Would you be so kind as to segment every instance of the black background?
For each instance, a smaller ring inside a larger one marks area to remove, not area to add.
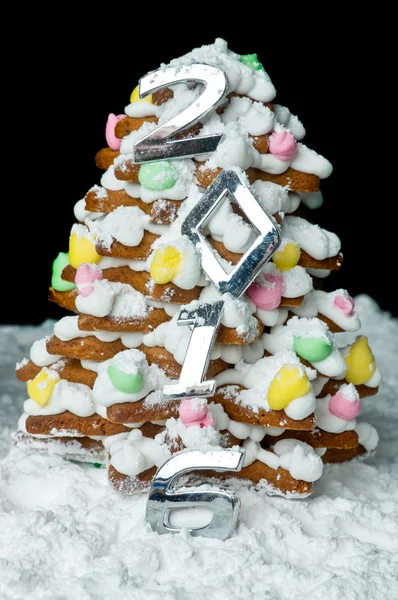
[[[59,251],[67,251],[70,228],[74,221],[73,206],[95,184],[99,184],[101,173],[94,164],[95,153],[105,145],[104,129],[108,114],[122,112],[140,76],[195,47],[213,42],[216,37],[224,37],[232,50],[243,54],[256,52],[277,89],[277,102],[288,106],[302,121],[307,131],[305,143],[328,158],[335,167],[332,176],[322,182],[324,206],[313,214],[313,221],[340,235],[345,260],[341,270],[330,277],[330,286],[346,288],[353,295],[368,293],[385,310],[398,315],[398,299],[390,285],[395,279],[397,233],[392,213],[396,202],[394,184],[397,159],[390,144],[395,138],[396,119],[391,90],[393,83],[392,72],[385,68],[388,51],[384,38],[389,36],[372,15],[362,15],[361,23],[344,15],[313,15],[315,22],[302,13],[286,13],[282,19],[281,8],[259,12],[256,4],[249,5],[226,23],[225,14],[216,19],[204,5],[192,16],[179,14],[182,23],[178,28],[169,13],[178,10],[169,4],[167,14],[158,14],[149,7],[140,13],[133,5],[120,10],[111,7],[84,23],[76,16],[24,32],[20,54],[9,51],[3,72],[8,101],[4,114],[3,166],[2,323],[40,323],[48,317],[58,318],[65,313],[47,301],[52,262]]]

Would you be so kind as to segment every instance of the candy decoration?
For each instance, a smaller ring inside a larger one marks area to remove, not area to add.
[[[56,258],[53,263],[52,269],[52,273],[51,284],[52,288],[57,291],[62,292],[70,291],[76,287],[73,283],[63,280],[61,276],[64,268],[69,265],[68,253],[60,252]]]
[[[179,407],[179,414],[182,422],[187,427],[198,425],[202,428],[207,427],[215,427],[215,422],[213,416],[209,410],[206,399],[196,398],[187,398],[182,401]]]
[[[122,392],[127,394],[131,394],[138,393],[143,387],[144,383],[144,379],[140,371],[130,374],[122,371],[111,365],[107,368],[107,373],[111,382],[116,389]]]
[[[340,295],[336,295],[334,299],[334,304],[339,308],[340,308],[345,316],[349,317],[353,315],[355,304],[354,300],[348,293],[346,296]]]
[[[355,385],[359,385],[365,383],[373,374],[376,368],[375,360],[371,350],[368,344],[368,338],[365,336],[359,336],[351,347],[348,353],[344,358],[347,365],[347,370],[345,376],[346,381]]]
[[[327,358],[332,353],[332,344],[328,340],[321,338],[307,338],[298,336],[294,336],[294,344],[293,349],[302,358],[311,362],[318,362]]]
[[[82,263],[97,263],[101,257],[96,251],[94,244],[87,238],[82,236],[78,236],[76,233],[72,233],[69,242],[69,254],[68,256],[70,264],[75,268],[79,268]]]
[[[258,61],[257,55],[258,54],[254,53],[253,54],[241,55],[240,58],[240,62],[244,64],[253,70],[257,71],[258,70],[264,70],[264,68],[262,64]]]
[[[293,242],[288,242],[282,250],[275,252],[272,258],[273,262],[281,272],[292,269],[297,265],[300,258],[301,251],[298,245]]]
[[[297,148],[297,144],[296,140],[291,132],[287,130],[283,131],[277,131],[272,134],[269,139],[269,149],[272,154],[277,158],[285,161],[289,161],[293,158],[296,153]]]
[[[39,405],[43,407],[48,403],[52,395],[55,384],[60,381],[60,377],[56,372],[47,368],[43,368],[33,379],[28,381],[27,386],[29,397]]]
[[[182,257],[180,252],[173,246],[168,246],[164,248],[160,248],[156,250],[150,267],[150,275],[155,282],[159,284],[164,284],[170,282],[180,271],[182,263]]]
[[[168,161],[159,161],[157,162],[150,162],[142,165],[139,172],[138,177],[141,184],[146,188],[153,191],[160,191],[168,189],[174,186],[178,179],[178,173],[175,167]]]
[[[139,93],[139,86],[137,85],[134,89],[132,93],[131,92],[130,101],[131,103],[138,102],[145,102],[152,103],[153,105],[153,101],[152,94],[149,94],[143,98],[140,98]]]
[[[284,289],[284,282],[282,276],[268,273],[261,276],[248,288],[246,292],[249,297],[255,304],[259,308],[263,310],[273,310],[279,306]]]
[[[79,295],[86,297],[90,295],[94,290],[94,283],[103,279],[103,275],[101,269],[95,265],[84,263],[78,267],[75,277],[75,283],[76,283]]]
[[[360,414],[361,408],[361,404],[359,396],[351,398],[345,395],[341,392],[337,392],[330,400],[329,405],[329,410],[331,414],[345,420],[351,420],[356,418]]]
[[[278,410],[284,409],[290,402],[299,397],[306,395],[311,389],[309,381],[307,376],[303,369],[298,366],[288,365],[283,365],[276,374],[271,383],[268,390],[268,403],[271,409]]]
[[[109,147],[114,150],[119,150],[121,143],[121,139],[116,138],[115,133],[115,127],[118,121],[122,119],[127,115],[123,114],[116,115],[110,112],[107,122],[105,132],[105,136]]]

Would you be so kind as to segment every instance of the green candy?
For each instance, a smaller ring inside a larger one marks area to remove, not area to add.
[[[53,263],[52,270],[51,285],[53,289],[60,292],[64,292],[69,291],[75,288],[77,286],[73,283],[62,280],[61,275],[64,268],[69,265],[68,253],[60,252],[56,258]]]
[[[240,58],[240,62],[241,62],[251,69],[256,71],[260,70],[264,70],[264,68],[262,64],[258,61],[257,54],[253,54],[241,55]]]
[[[319,338],[306,338],[295,336],[294,339],[294,351],[303,358],[311,362],[318,362],[327,358],[332,353],[332,346],[329,342]]]
[[[168,189],[174,186],[178,179],[178,173],[175,167],[169,161],[159,161],[157,162],[151,162],[142,165],[139,171],[138,177],[141,184],[146,188],[153,191],[160,191]]]
[[[107,373],[111,382],[116,389],[124,393],[135,393],[139,392],[142,388],[144,384],[144,380],[142,375],[139,371],[135,374],[127,374],[121,371],[114,366],[108,366]]]

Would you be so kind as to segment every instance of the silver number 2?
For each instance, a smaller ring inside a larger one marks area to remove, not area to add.
[[[140,163],[171,158],[177,158],[190,157],[214,152],[222,138],[222,134],[215,134],[190,137],[178,140],[170,139],[183,130],[193,125],[210,112],[222,104],[228,92],[228,80],[226,74],[220,68],[202,63],[194,63],[177,69],[170,67],[152,72],[140,79],[139,87],[140,97],[144,97],[169,85],[190,81],[206,84],[202,94],[181,112],[138,141],[134,147],[134,163]]]

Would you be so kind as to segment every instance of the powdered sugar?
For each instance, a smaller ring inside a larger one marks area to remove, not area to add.
[[[109,488],[104,470],[72,463],[55,456],[45,456],[15,449],[4,460],[0,468],[0,597],[6,599],[78,599],[153,600],[163,594],[167,600],[195,599],[238,600],[244,598],[290,600],[308,597],[314,600],[328,600],[334,598],[357,598],[363,600],[395,599],[398,544],[398,512],[395,500],[398,493],[398,418],[396,358],[397,353],[398,323],[379,311],[368,297],[356,299],[364,333],[369,336],[373,352],[384,374],[384,380],[377,399],[364,399],[363,417],[378,428],[381,438],[375,457],[366,461],[327,466],[308,501],[266,496],[266,488],[256,492],[236,484],[242,503],[238,529],[232,538],[224,542],[199,537],[191,538],[185,531],[175,536],[157,536],[144,520],[146,496],[120,497]],[[28,352],[32,341],[50,333],[53,323],[48,322],[41,328],[4,327],[0,330],[1,350],[0,452],[4,455],[9,446],[9,434],[15,427],[25,395],[25,386],[14,378],[15,361]],[[173,521],[176,525],[187,524],[187,514],[177,512]],[[347,343],[352,342],[353,334],[338,334]],[[195,522],[205,517],[200,510]]]

